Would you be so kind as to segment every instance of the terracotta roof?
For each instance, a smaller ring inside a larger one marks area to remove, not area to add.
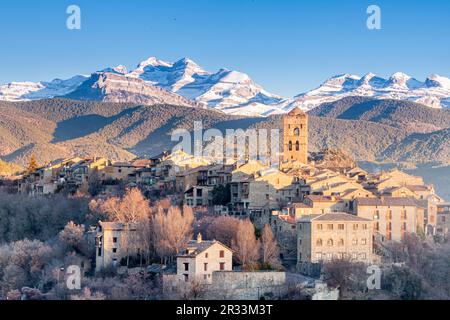
[[[290,215],[279,215],[278,217],[279,219],[291,224],[295,224],[296,222],[296,221],[295,217],[294,217]]]
[[[377,198],[356,198],[358,205],[365,206],[416,206],[416,202],[415,202],[414,198],[406,197],[379,197]]]

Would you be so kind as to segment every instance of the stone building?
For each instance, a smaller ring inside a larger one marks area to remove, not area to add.
[[[308,164],[308,115],[298,108],[295,108],[283,117],[283,166],[289,167],[290,165],[295,166],[295,163]]]
[[[447,238],[449,233],[450,227],[450,202],[445,202],[447,203],[441,203],[437,204],[437,230],[436,228],[437,234],[438,234],[446,238]]]
[[[303,270],[312,264],[339,259],[349,259],[366,263],[372,263],[374,259],[373,250],[373,236],[372,221],[368,219],[345,213],[327,213],[325,214],[304,216],[298,220],[297,227],[297,244],[298,248],[297,259],[297,266],[299,270]]]
[[[142,244],[137,237],[137,229],[135,224],[127,224],[115,222],[99,222],[96,232],[96,239],[95,243],[96,247],[96,272],[100,271],[103,269],[111,266],[116,267],[120,266],[120,262],[123,257],[133,252],[137,252],[140,250],[135,246],[140,246]]]
[[[423,216],[418,209],[416,202],[414,198],[400,197],[377,197],[375,198],[358,198],[355,200],[356,212],[359,217],[365,218],[373,220],[373,227],[375,235],[382,241],[401,241],[406,233],[415,233],[423,231],[424,224],[424,220]]]
[[[218,241],[209,241],[203,240],[200,233],[196,239],[189,242],[186,249],[177,256],[177,280],[186,282],[195,281],[207,283],[211,283],[211,276],[214,271],[232,271],[232,250]]]

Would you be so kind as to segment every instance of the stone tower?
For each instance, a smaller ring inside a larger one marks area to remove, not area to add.
[[[283,161],[285,166],[290,164],[294,166],[299,163],[306,164],[308,163],[308,115],[297,107],[283,117],[283,130],[284,128],[283,137]]]

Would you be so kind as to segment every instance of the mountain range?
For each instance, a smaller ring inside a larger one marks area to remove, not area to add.
[[[0,100],[9,101],[18,101],[37,100],[61,97],[79,100],[142,104],[146,105],[161,104],[172,104],[190,107],[215,109],[226,114],[244,116],[267,116],[285,113],[298,106],[305,110],[310,110],[320,105],[354,96],[412,101],[433,108],[450,108],[450,79],[436,75],[431,75],[423,82],[400,72],[393,74],[388,80],[373,74],[368,74],[363,77],[349,74],[334,76],[315,89],[291,98],[285,98],[269,92],[252,80],[250,76],[244,73],[223,68],[215,72],[208,72],[193,61],[185,58],[173,63],[151,57],[141,62],[134,70],[129,71],[122,65],[106,68],[88,75],[78,75],[66,80],[56,79],[50,82],[13,82],[0,86]]]

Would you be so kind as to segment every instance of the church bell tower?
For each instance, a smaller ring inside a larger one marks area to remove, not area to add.
[[[297,107],[283,117],[283,164],[295,166],[297,164],[308,164],[308,118],[307,114]]]

